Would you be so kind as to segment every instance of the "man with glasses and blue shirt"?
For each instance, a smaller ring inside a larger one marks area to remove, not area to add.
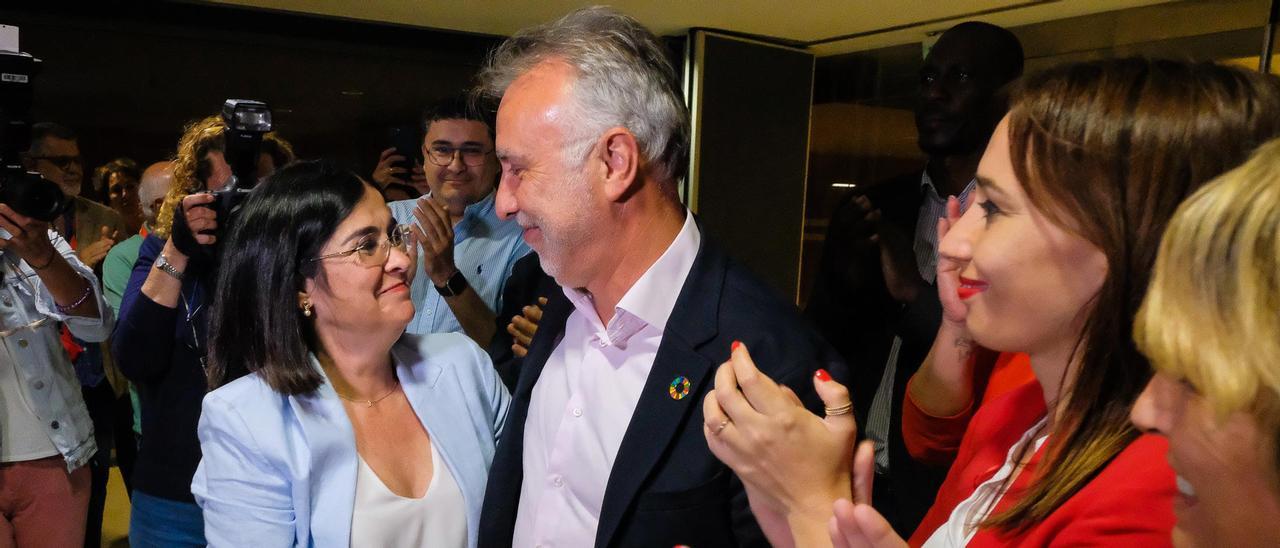
[[[419,199],[393,202],[388,205],[398,223],[411,224],[418,247],[418,271],[412,282],[411,293],[417,312],[405,331],[417,334],[461,331],[486,348],[497,329],[494,312],[501,308],[502,290],[515,262],[530,251],[516,222],[500,220],[495,213],[494,199],[499,167],[494,151],[494,132],[490,114],[464,97],[455,97],[441,102],[428,109],[422,117],[424,173],[430,192]],[[375,181],[389,174],[374,172]]]

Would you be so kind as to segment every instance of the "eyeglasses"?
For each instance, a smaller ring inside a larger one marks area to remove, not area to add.
[[[327,254],[312,258],[307,262],[316,262],[326,259],[355,255],[358,264],[365,267],[380,267],[386,264],[392,247],[406,253],[416,244],[410,225],[405,224],[394,227],[385,239],[366,238],[351,249]]]
[[[82,165],[82,156],[73,156],[63,155],[61,156],[33,156],[29,159],[36,160],[44,160],[49,162],[59,169],[61,170],[65,170],[73,164],[80,166]]]
[[[427,156],[432,163],[438,166],[449,166],[454,160],[455,156],[460,155],[464,164],[473,167],[482,165],[485,161],[486,157],[493,149],[486,150],[478,146],[471,146],[455,147],[447,145],[432,145],[428,150]]]

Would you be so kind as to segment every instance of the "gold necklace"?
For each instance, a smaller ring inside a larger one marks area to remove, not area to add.
[[[385,399],[395,392],[399,386],[398,377],[392,388],[385,394],[373,400],[355,399],[344,396],[335,389],[335,393],[342,399],[354,403],[363,403],[367,408],[371,408],[375,404]]]

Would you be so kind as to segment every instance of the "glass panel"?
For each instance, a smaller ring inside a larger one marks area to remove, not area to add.
[[[921,29],[920,42],[819,58],[816,69],[800,303],[807,303],[819,265],[829,219],[835,207],[850,193],[899,176],[921,172],[925,159],[917,147],[912,108],[918,93],[918,73],[928,47],[955,21]],[[1200,0],[1165,3],[1043,22],[1009,28],[1021,41],[1026,57],[1026,73],[1064,62],[1115,56],[1140,55],[1178,58],[1209,59],[1257,69],[1271,0]],[[1280,63],[1272,62],[1274,73]]]

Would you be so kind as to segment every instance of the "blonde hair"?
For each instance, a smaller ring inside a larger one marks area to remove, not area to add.
[[[1242,410],[1254,413],[1266,433],[1280,433],[1280,138],[1261,146],[1245,164],[1222,175],[1188,199],[1176,212],[1162,240],[1151,286],[1137,316],[1133,339],[1159,372],[1188,381],[1221,417]]]
[[[156,220],[154,232],[159,238],[169,238],[174,214],[183,198],[193,193],[206,190],[206,180],[212,167],[206,158],[210,151],[223,151],[225,147],[224,133],[225,125],[220,115],[213,115],[187,124],[178,143],[176,155],[172,161],[172,180]],[[277,170],[295,158],[292,146],[274,132],[265,134],[263,152],[271,154]]]

